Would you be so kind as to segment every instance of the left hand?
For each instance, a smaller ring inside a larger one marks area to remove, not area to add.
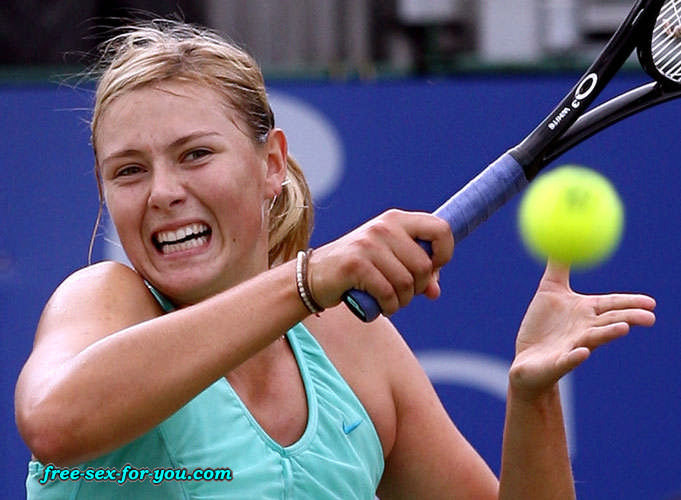
[[[582,295],[571,290],[569,283],[569,267],[549,261],[536,293],[521,324],[516,342],[516,356],[510,370],[510,383],[519,394],[527,398],[533,398],[553,389],[558,380],[586,360],[593,350],[628,333],[631,326],[652,326],[655,321],[655,300],[651,297],[639,294]]]

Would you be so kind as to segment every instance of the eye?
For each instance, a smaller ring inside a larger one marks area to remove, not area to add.
[[[199,148],[189,152],[185,155],[184,159],[188,161],[198,161],[213,153],[209,149]]]
[[[128,177],[136,174],[142,172],[142,168],[137,165],[129,165],[121,168],[115,172],[115,177]]]

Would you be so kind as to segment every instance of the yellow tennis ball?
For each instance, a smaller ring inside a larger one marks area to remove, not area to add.
[[[617,192],[608,179],[591,169],[574,165],[566,165],[555,169],[537,178],[526,191],[519,206],[518,223],[522,241],[534,256],[543,260],[548,258],[580,268],[592,267],[607,259],[617,247],[621,239],[624,222],[624,209]]]

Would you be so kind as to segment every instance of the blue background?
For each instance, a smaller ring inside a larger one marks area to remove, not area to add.
[[[644,291],[656,297],[658,321],[652,329],[635,329],[629,336],[596,352],[571,378],[574,418],[573,465],[580,499],[669,499],[681,492],[681,389],[677,358],[681,352],[679,280],[680,273],[679,181],[678,101],[650,110],[608,129],[565,155],[557,163],[576,162],[598,169],[614,182],[627,208],[627,225],[622,245],[611,260],[594,270],[573,274],[573,287],[581,292]],[[337,190],[317,201],[314,246],[335,238],[390,207],[431,211],[493,159],[525,136],[574,82],[577,75],[469,76],[454,79],[375,82],[273,82],[271,88],[308,102],[333,122],[344,145],[344,176]],[[57,284],[75,269],[86,264],[89,239],[98,206],[86,120],[90,97],[87,91],[49,85],[0,86],[0,130],[4,139],[0,191],[0,343],[2,456],[0,462],[4,498],[22,498],[28,451],[15,430],[12,393],[18,372],[30,351],[33,332],[44,304]],[[542,272],[542,266],[527,255],[519,241],[515,224],[517,198],[490,219],[456,249],[454,259],[442,273],[443,297],[435,303],[419,298],[392,318],[416,353],[434,350],[480,353],[511,363],[515,332]],[[504,407],[502,400],[467,386],[437,383],[436,387],[455,422],[497,472],[499,463]],[[638,83],[641,77],[633,72],[614,81],[606,92],[612,94]],[[95,255],[102,256],[100,236]]]

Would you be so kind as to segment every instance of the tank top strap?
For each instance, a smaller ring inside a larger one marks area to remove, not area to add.
[[[147,287],[159,304],[163,309],[166,313],[174,311],[176,307],[172,302],[159,291],[150,283],[146,280],[144,282]]]

